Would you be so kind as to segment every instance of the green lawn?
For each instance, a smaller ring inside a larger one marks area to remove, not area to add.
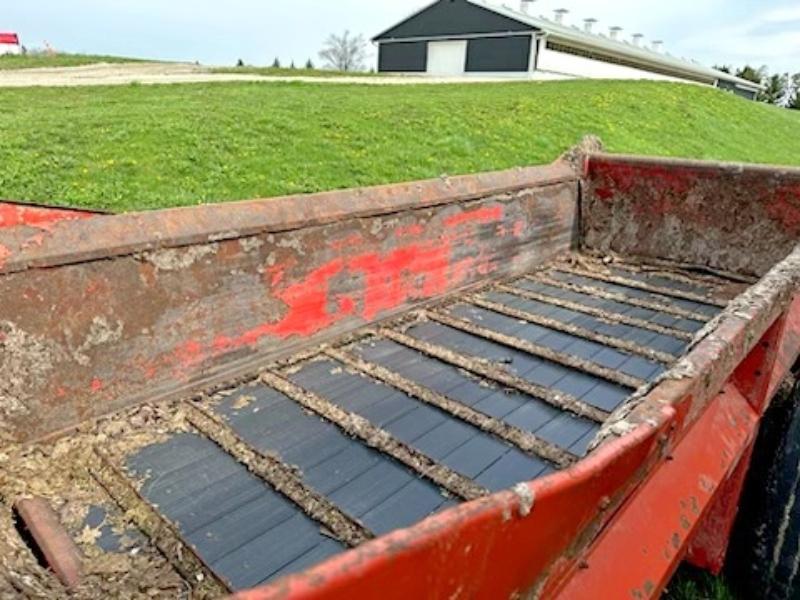
[[[123,211],[279,195],[458,174],[550,162],[589,132],[601,136],[610,151],[800,165],[800,113],[740,100],[728,94],[699,86],[661,83],[576,81],[566,82],[394,87],[288,83],[272,84],[252,83],[52,89],[0,89],[0,197]]]
[[[0,70],[7,70],[50,67],[68,67],[102,63],[120,63],[143,62],[139,59],[111,56],[59,53],[55,54],[37,53],[22,55],[0,55]]]

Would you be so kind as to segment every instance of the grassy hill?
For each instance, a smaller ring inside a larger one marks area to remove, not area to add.
[[[121,63],[144,62],[140,59],[123,57],[100,55],[74,54],[63,53],[49,54],[40,52],[21,55],[0,55],[0,71],[35,68],[72,67],[103,63]]]
[[[137,210],[340,188],[547,163],[588,133],[599,135],[611,151],[700,158],[800,165],[800,113],[748,102],[710,88],[667,83],[576,81],[569,82],[387,87],[320,84],[215,84],[53,89],[0,89],[0,197],[115,210]]]

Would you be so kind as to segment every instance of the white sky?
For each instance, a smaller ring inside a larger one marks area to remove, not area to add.
[[[27,46],[41,46],[46,39],[58,50],[192,61],[230,66],[240,57],[250,64],[270,64],[277,55],[285,64],[292,60],[303,65],[308,57],[319,63],[316,55],[328,33],[349,29],[370,38],[426,4],[426,0],[163,0],[2,0],[0,7],[0,30],[18,31]],[[642,32],[650,39],[664,39],[669,52],[705,63],[767,65],[774,71],[800,72],[800,2],[793,0],[617,0],[608,3],[595,0],[538,0],[532,11],[550,16],[554,8],[569,8],[568,22],[580,24],[584,17],[597,17],[601,29],[615,24],[624,27],[626,34]],[[512,7],[519,0],[505,0]]]

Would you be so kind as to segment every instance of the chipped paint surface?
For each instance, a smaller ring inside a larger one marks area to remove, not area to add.
[[[185,249],[165,249],[157,251],[142,253],[141,259],[150,263],[155,266],[158,271],[175,271],[185,269],[191,266],[202,259],[207,258],[216,254],[219,248],[216,243],[203,245],[191,246]]]
[[[512,490],[519,500],[519,511],[520,517],[524,518],[530,515],[534,505],[535,499],[534,491],[533,491],[528,483],[519,483]]]
[[[193,389],[196,384],[295,350],[323,338],[340,334],[490,278],[521,273],[573,246],[576,223],[577,181],[552,184],[549,167],[542,171],[542,186],[535,170],[528,186],[507,193],[506,185],[520,186],[520,171],[495,178],[496,188],[485,188],[480,197],[458,200],[463,191],[482,189],[468,178],[450,180],[444,197],[440,183],[419,185],[423,196],[408,207],[403,186],[397,186],[396,204],[389,203],[391,186],[356,192],[358,201],[331,223],[307,221],[284,231],[254,234],[242,223],[219,220],[218,207],[206,206],[161,214],[127,215],[60,224],[35,247],[20,243],[13,256],[17,266],[32,260],[51,268],[26,268],[0,275],[0,300],[33,335],[41,336],[65,357],[42,381],[39,395],[27,404],[45,419],[19,417],[12,426],[18,437],[39,436],[128,405]],[[152,247],[120,254],[127,241],[109,239],[106,256],[70,247],[62,259],[47,252],[58,237],[77,237],[90,243],[93,232],[110,237],[118,224],[134,219],[138,244]],[[173,215],[197,233],[183,229],[180,247],[157,247],[172,227]],[[263,209],[284,217],[300,205],[296,197],[263,202]],[[247,203],[231,207],[231,214],[256,207]],[[371,202],[377,215],[364,216]],[[216,231],[203,230],[216,218]],[[20,232],[23,241],[32,234],[26,229]],[[142,242],[145,230],[154,239]],[[301,204],[317,209],[310,199]],[[426,205],[426,193],[436,205]]]
[[[589,160],[582,204],[584,245],[592,250],[691,263],[743,274],[761,276],[789,253],[800,238],[800,170],[645,158],[592,155]]]
[[[51,224],[59,221],[83,219],[95,216],[94,212],[45,207],[0,201],[0,229],[25,225],[47,229]]]

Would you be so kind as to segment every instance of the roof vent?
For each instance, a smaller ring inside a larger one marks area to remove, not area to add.
[[[593,28],[596,23],[598,22],[597,19],[591,18],[586,18],[588,19],[584,19],[584,28],[585,32],[590,33],[592,33]]]
[[[557,9],[554,11],[555,15],[555,22],[561,24],[564,22],[564,18],[569,12],[569,10],[562,8],[561,9]]]
[[[609,30],[609,37],[613,40],[618,40],[621,32],[623,31],[623,28],[618,26],[612,26]]]
[[[520,0],[520,11],[525,14],[529,14],[529,10],[531,5],[536,1],[534,0]]]
[[[662,51],[664,43],[662,40],[653,40],[651,46],[653,51],[661,53],[660,52]]]
[[[633,45],[639,47],[645,35],[638,33],[632,35],[632,41]]]

